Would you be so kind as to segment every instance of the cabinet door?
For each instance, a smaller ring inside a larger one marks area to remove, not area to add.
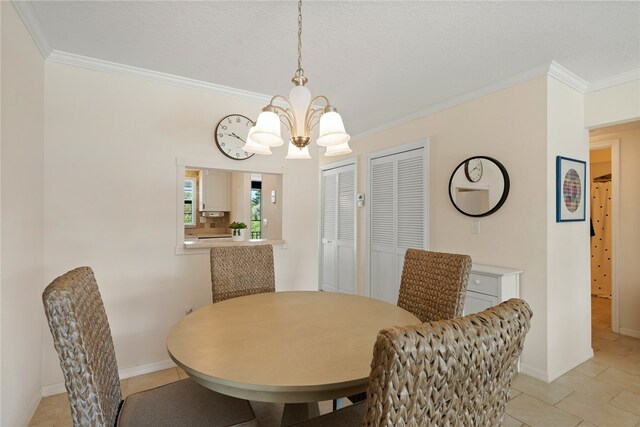
[[[355,294],[355,165],[351,164],[323,171],[321,178],[321,264],[321,289],[328,291],[337,291]]]
[[[199,206],[201,211],[230,211],[229,173],[225,172],[212,170],[203,170],[199,172],[200,196]]]
[[[423,148],[374,158],[369,163],[369,200],[368,223],[370,244],[369,251],[369,292],[371,297],[395,304],[397,300],[405,253],[407,248],[425,249],[427,245],[427,205],[426,166]]]
[[[490,307],[497,305],[498,301],[498,297],[474,292],[467,291],[463,314],[466,315],[477,313],[482,311]]]

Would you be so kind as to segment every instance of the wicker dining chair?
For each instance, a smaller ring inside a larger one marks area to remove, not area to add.
[[[212,299],[214,303],[229,299],[252,294],[275,292],[275,283],[273,249],[271,245],[256,245],[254,246],[235,246],[215,247],[211,248],[210,255],[211,280],[212,284]]]
[[[375,345],[367,392],[367,400],[296,425],[308,427],[329,426],[333,427],[365,425],[370,426],[498,426],[503,424],[506,406],[509,397],[511,381],[516,372],[517,364],[530,323],[532,312],[525,300],[512,299],[499,305],[466,317],[382,330],[378,335]]]
[[[405,256],[397,305],[416,315],[423,322],[451,319],[462,315],[464,306],[469,275],[472,263],[470,256],[413,249],[407,249]]]
[[[107,317],[93,271],[90,267],[79,267],[55,279],[44,291],[42,296],[46,315],[60,361],[70,402],[74,426],[174,426],[178,425],[201,426],[226,426],[230,425],[253,426],[257,425],[253,411],[248,401],[226,396],[207,389],[188,378],[160,387],[128,396],[123,403],[114,346]]]

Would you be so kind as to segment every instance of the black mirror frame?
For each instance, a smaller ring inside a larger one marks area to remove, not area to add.
[[[507,199],[510,189],[510,180],[506,168],[500,162],[493,158],[485,156],[472,156],[462,161],[454,170],[449,181],[448,190],[450,200],[453,206],[462,214],[471,217],[482,217],[490,215],[494,213],[499,209],[500,209]],[[493,162],[499,169],[502,174],[504,181],[504,189],[501,198],[495,206],[487,212],[479,214],[470,214],[461,210],[455,203],[451,193],[451,187],[454,175],[465,163],[472,159],[484,159]]]

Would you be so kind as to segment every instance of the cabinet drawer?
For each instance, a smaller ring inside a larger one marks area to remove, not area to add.
[[[471,314],[477,313],[482,311],[490,307],[497,305],[498,301],[497,297],[474,292],[467,292],[466,297],[463,313],[464,316]]]
[[[487,276],[475,273],[471,273],[469,277],[468,290],[494,296],[499,296],[499,291],[498,289],[499,285],[499,278],[490,276]]]

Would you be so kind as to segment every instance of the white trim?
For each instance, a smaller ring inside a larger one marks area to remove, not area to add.
[[[584,94],[588,86],[588,82],[578,76],[556,62],[552,61],[548,66],[540,66],[500,81],[498,81],[433,105],[361,133],[352,136],[351,141],[358,140],[377,133],[444,110],[482,97],[519,84],[544,76],[552,77]]]
[[[371,194],[371,162],[373,159],[392,155],[423,148],[424,164],[426,169],[425,178],[425,215],[424,219],[425,229],[425,249],[429,249],[429,173],[430,169],[429,164],[429,138],[417,140],[389,148],[370,153],[365,156],[365,176],[363,186],[365,193]],[[371,243],[370,220],[371,216],[370,205],[371,200],[369,196],[365,203],[364,232],[365,263],[364,292],[365,296],[371,297],[370,271],[371,267]]]
[[[193,79],[118,63],[93,58],[61,51],[53,50],[50,54],[47,59],[54,62],[86,68],[131,77],[168,84],[176,86],[205,91],[252,101],[258,102],[264,105],[268,104],[271,98],[267,95]]]
[[[611,325],[613,333],[620,333],[619,320],[619,303],[621,298],[618,280],[618,264],[619,252],[618,248],[619,240],[620,208],[619,196],[620,180],[619,139],[613,139],[597,142],[589,143],[589,151],[606,148],[611,148],[612,190],[611,200],[612,208],[611,232],[612,238],[611,256],[612,260],[611,271],[611,292],[612,296],[611,311]]]
[[[176,165],[192,168],[216,169],[225,171],[236,172],[243,172],[265,174],[288,174],[287,168],[278,166],[269,166],[253,165],[253,167],[248,167],[242,164],[236,164],[237,162],[230,165],[230,164],[217,161],[206,160],[191,158],[176,157]]]
[[[359,192],[358,185],[359,162],[358,157],[349,157],[349,158],[321,165],[319,172],[319,184],[318,195],[319,201],[318,205],[320,209],[319,211],[318,232],[318,264],[320,267],[318,270],[318,290],[322,290],[323,245],[322,240],[322,175],[324,171],[352,165],[354,166],[354,192],[356,196]],[[358,288],[360,270],[357,266],[358,260],[358,224],[358,207],[356,206],[354,210],[354,258],[356,265],[354,268],[354,294],[359,295]]]
[[[559,81],[583,94],[586,92],[589,83],[564,67],[554,61],[552,61],[549,67],[548,74],[549,77],[552,77]]]
[[[523,374],[541,381],[548,382],[548,376],[546,372],[537,368],[520,362],[519,374]]]
[[[599,80],[589,83],[586,93],[594,92],[616,86],[628,83],[636,80],[640,80],[640,68],[623,73],[619,74]]]
[[[640,338],[640,331],[636,330],[629,329],[625,328],[620,328],[619,331],[620,334],[623,335],[632,337],[636,338]]]
[[[27,28],[34,41],[41,53],[44,59],[48,58],[52,51],[52,48],[43,30],[42,25],[35,12],[30,2],[12,0],[11,2],[24,24]]]
[[[155,372],[175,367],[178,366],[170,359],[166,359],[166,360],[154,362],[147,364],[121,370],[119,370],[119,379],[124,379]],[[41,395],[45,397],[66,392],[65,384],[63,382],[42,387],[41,391]]]
[[[501,90],[526,82],[530,80],[548,75],[550,66],[541,66],[511,77],[463,94],[417,111],[408,115],[352,136],[350,141],[355,141],[380,132],[444,110],[482,97]]]
[[[32,418],[36,411],[43,396],[41,390],[38,390],[33,396],[30,401],[20,423],[21,426],[25,426],[29,425]],[[64,393],[67,390],[63,390]],[[64,384],[62,388],[64,389]]]
[[[349,157],[349,158],[321,165],[319,167],[321,171],[328,170],[353,164],[357,165],[358,161],[357,162],[357,157]]]
[[[590,348],[584,352],[571,362],[567,363],[560,368],[551,372],[547,372],[533,367],[529,365],[521,363],[520,369],[520,373],[545,382],[549,383],[553,381],[588,360],[594,357],[594,353],[592,348]]]

